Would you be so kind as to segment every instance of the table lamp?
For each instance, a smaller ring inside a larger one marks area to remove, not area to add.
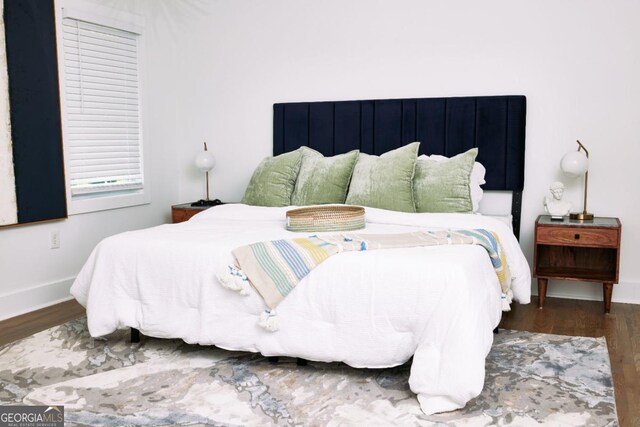
[[[197,168],[201,171],[205,173],[206,189],[206,198],[198,201],[192,204],[192,206],[214,206],[220,204],[220,200],[210,200],[209,195],[209,171],[213,169],[216,163],[215,158],[208,150],[206,142],[204,142],[204,150],[198,153],[195,158],[195,164]]]
[[[584,174],[584,206],[582,212],[574,213],[570,213],[570,219],[585,221],[592,221],[594,216],[592,213],[588,213],[587,208],[588,175],[588,164],[589,154],[587,150],[581,142],[577,139],[578,150],[567,153],[561,160],[561,169],[565,175],[572,178],[576,178],[583,174]]]

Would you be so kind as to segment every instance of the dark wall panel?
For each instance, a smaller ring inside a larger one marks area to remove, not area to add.
[[[407,141],[409,140],[414,141],[418,140],[416,136],[417,134],[417,100],[402,100],[402,132],[401,141]]]
[[[66,217],[66,203],[57,66],[54,9],[53,0],[4,0],[4,13],[8,70],[11,125],[19,223],[31,222]]]
[[[290,108],[286,108],[284,112],[284,123],[290,124],[286,126],[285,125],[283,134],[284,142],[283,146],[285,151],[291,151],[303,146],[309,146],[309,132],[310,128],[309,121],[309,105],[298,104]]]
[[[507,138],[508,99],[500,98],[487,98],[477,100],[476,113],[476,146],[480,147],[477,160],[483,164],[486,168],[498,172],[494,178],[492,185],[503,187],[507,187],[506,178],[508,174],[506,160],[506,154],[508,149]]]
[[[446,121],[445,136],[444,153],[439,153],[450,157],[468,150],[475,147],[475,138],[476,128],[475,124],[476,114],[476,98],[450,98],[446,104]]]
[[[419,153],[428,155],[441,153],[445,153],[446,117],[446,98],[434,98],[430,99],[419,99],[416,106],[417,110],[416,114],[417,126],[416,140],[421,142]]]
[[[482,162],[487,168],[485,190],[521,191],[524,185],[524,173],[526,98],[522,96],[491,96],[487,97],[467,97],[345,101],[313,103],[287,103],[274,105],[274,155],[295,149],[311,141],[314,148],[326,155],[340,154],[356,148],[365,153],[378,155],[415,141],[421,141],[420,153],[452,156],[474,147],[479,149],[478,161]]]
[[[344,153],[356,149],[360,149],[362,137],[361,132],[361,125],[362,121],[361,114],[361,105],[356,102],[346,102],[342,103],[334,103],[335,109],[335,136],[334,145],[336,153]]]
[[[402,100],[381,100],[374,103],[374,120],[373,125],[374,147],[373,154],[379,155],[391,150],[398,148],[403,145],[402,136]]]
[[[360,101],[361,109],[361,132],[360,151],[371,155],[374,151],[374,123],[375,101]]]
[[[332,156],[334,153],[334,134],[335,130],[334,117],[334,103],[316,103],[309,105],[309,147],[320,152],[326,156]]]
[[[507,144],[505,161],[507,170],[506,177],[506,187],[510,188],[519,186],[524,180],[525,158],[525,144],[511,144],[510,141],[520,140],[525,141],[526,109],[526,102],[522,102],[518,99],[508,98],[506,133]]]

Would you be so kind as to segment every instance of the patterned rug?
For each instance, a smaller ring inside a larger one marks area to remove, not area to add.
[[[458,411],[432,416],[422,415],[415,395],[408,388],[409,364],[384,370],[354,369],[342,364],[309,362],[308,366],[296,366],[295,359],[283,358],[276,365],[259,355],[185,344],[181,341],[144,338],[140,344],[129,344],[127,331],[120,331],[105,338],[93,339],[88,334],[84,318],[45,331],[0,348],[0,400],[2,404],[64,405],[66,425],[151,425],[278,426],[400,425],[477,426],[495,425],[616,426],[617,420],[609,359],[604,338],[570,337],[503,330],[497,335],[487,362],[486,382],[482,394]]]

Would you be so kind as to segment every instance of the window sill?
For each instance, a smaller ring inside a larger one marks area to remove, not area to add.
[[[68,215],[74,215],[121,208],[150,204],[150,196],[148,190],[116,194],[107,194],[79,197],[71,197],[68,209]]]

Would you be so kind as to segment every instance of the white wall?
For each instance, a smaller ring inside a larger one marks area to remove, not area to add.
[[[104,237],[123,231],[147,227],[169,221],[170,207],[178,198],[177,170],[179,166],[176,161],[178,130],[176,125],[175,102],[175,46],[171,32],[173,24],[167,25],[171,16],[156,8],[152,1],[84,1],[75,1],[87,10],[97,4],[108,7],[115,17],[122,11],[144,16],[147,22],[144,37],[145,62],[144,66],[142,104],[144,148],[148,151],[151,170],[151,203],[147,205],[71,216],[63,220],[4,228],[0,228],[0,319],[6,318],[69,298],[69,287],[93,248]],[[49,249],[49,233],[59,229],[61,237],[61,249]]]
[[[640,225],[640,195],[635,187],[640,180],[640,132],[640,28],[637,24],[640,2],[633,0],[488,1],[362,0],[223,0],[171,3],[191,12],[192,19],[182,23],[177,34],[179,87],[178,95],[179,151],[179,195],[182,202],[202,198],[204,184],[191,163],[205,139],[219,160],[211,178],[213,195],[227,201],[239,201],[256,163],[271,153],[273,102],[415,97],[523,94],[528,97],[526,180],[523,205],[521,244],[531,260],[535,217],[543,212],[542,201],[550,182],[561,179],[567,186],[566,197],[581,206],[582,183],[560,176],[559,162],[564,153],[575,148],[579,138],[591,152],[589,210],[600,216],[620,216],[623,226],[620,284],[614,288],[613,301],[640,302]],[[551,282],[548,295],[601,299],[601,285]]]

